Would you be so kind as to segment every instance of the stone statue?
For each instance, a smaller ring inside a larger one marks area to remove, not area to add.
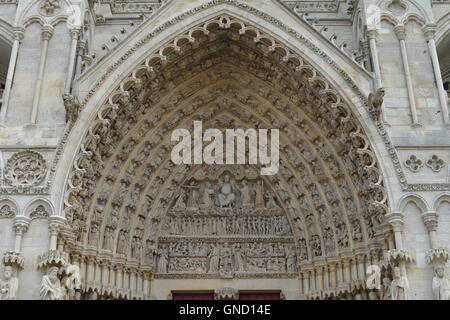
[[[158,255],[159,259],[158,258],[158,263],[157,268],[158,272],[163,273],[167,273],[168,271],[168,248],[164,247]]]
[[[58,267],[50,267],[47,272],[47,274],[43,276],[40,289],[40,300],[63,300],[63,292],[60,281],[58,278]]]
[[[240,189],[241,195],[241,200],[242,208],[252,208],[253,206],[251,199],[251,196],[249,187],[248,187],[246,179],[244,178],[242,181],[242,188]]]
[[[285,251],[286,259],[286,268],[287,272],[295,272],[296,270],[296,255],[295,248],[292,246],[288,246],[290,247],[286,247]]]
[[[383,278],[383,284],[381,292],[381,300],[391,300],[391,281],[387,276]]]
[[[194,210],[198,209],[199,187],[195,186],[195,181],[192,181],[190,185],[185,187],[190,189],[189,196],[187,202],[187,209],[190,210]]]
[[[66,300],[74,300],[75,296],[76,290],[79,290],[81,286],[81,281],[80,270],[78,266],[69,264],[65,267],[65,271],[66,275],[61,281],[61,283],[63,291],[63,299]]]
[[[214,207],[214,203],[212,197],[214,193],[214,191],[211,187],[210,183],[208,181],[203,191],[202,199],[200,204],[200,208],[212,208]]]
[[[369,111],[374,119],[378,120],[381,113],[381,107],[383,103],[385,92],[383,88],[380,88],[376,90],[375,94],[371,93],[369,94],[368,99]]]
[[[233,188],[230,181],[230,176],[227,174],[225,174],[224,179],[219,191],[218,197],[218,204],[220,208],[230,208],[234,205],[235,195],[233,191]]]
[[[219,268],[219,262],[220,258],[219,255],[220,249],[218,245],[211,245],[210,251],[208,255],[209,261],[209,273],[214,273],[218,272]]]
[[[66,112],[66,122],[72,122],[76,121],[77,118],[80,110],[80,104],[77,97],[74,96],[69,94],[63,94],[62,98],[63,98],[65,108]]]
[[[182,188],[179,196],[174,206],[175,209],[184,209],[186,208],[185,201],[185,197],[186,193],[185,189]]]
[[[17,298],[18,284],[18,280],[17,278],[12,275],[14,275],[14,271],[13,267],[9,266],[5,266],[4,271],[4,277],[0,282],[0,300],[16,300]]]
[[[450,300],[450,281],[446,278],[444,265],[440,264],[438,264],[435,268],[435,275],[433,278],[432,283],[432,287],[434,295],[437,300]]]
[[[243,252],[242,251],[241,246],[240,244],[236,244],[233,248],[233,253],[235,261],[234,266],[235,264],[235,270],[238,271],[245,271],[244,260]]]
[[[399,267],[395,267],[393,271],[394,275],[394,278],[391,283],[391,296],[392,300],[409,300],[409,286],[408,279],[404,276],[401,275],[401,271]]]

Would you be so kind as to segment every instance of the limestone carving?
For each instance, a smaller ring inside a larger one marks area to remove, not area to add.
[[[3,279],[0,280],[0,300],[16,300],[17,298],[18,285],[19,283],[17,277],[14,276],[14,268],[11,266],[5,266],[4,268],[3,275]]]
[[[49,214],[46,209],[43,205],[39,205],[30,213],[30,217],[32,220],[37,219],[44,219],[49,217]]]
[[[433,155],[426,163],[427,167],[429,167],[434,172],[439,172],[444,166],[444,160],[443,160],[436,155]]]
[[[5,169],[5,178],[8,184],[17,187],[28,187],[38,185],[45,178],[46,168],[46,163],[41,154],[33,151],[23,151],[14,154],[11,158],[8,159]]]
[[[40,300],[63,300],[63,289],[60,281],[58,277],[58,273],[59,269],[58,267],[49,267],[46,275],[44,275],[41,282],[40,293]]]
[[[447,278],[445,273],[445,269],[444,265],[438,263],[435,267],[435,275],[433,278],[432,283],[432,287],[434,295],[437,300],[450,300],[450,282]]]
[[[377,120],[380,118],[381,111],[381,107],[383,103],[385,92],[383,88],[378,88],[375,93],[370,93],[368,97],[368,101],[369,111],[374,119]]]
[[[61,7],[60,2],[59,0],[43,0],[40,6],[40,12],[45,15],[47,16],[51,16],[56,14]]]
[[[405,162],[405,166],[411,171],[413,172],[417,172],[423,167],[423,163],[422,160],[418,159],[415,155],[411,155]]]
[[[0,207],[0,218],[13,218],[15,215],[15,213],[12,208],[7,204],[5,204]]]
[[[401,275],[401,271],[399,267],[394,267],[393,272],[393,279],[391,283],[390,284],[390,291],[391,299],[394,300],[409,300],[409,284],[408,280],[405,276]]]
[[[66,116],[66,122],[75,122],[78,116],[80,109],[80,104],[77,97],[69,94],[63,94],[64,108],[65,106]]]

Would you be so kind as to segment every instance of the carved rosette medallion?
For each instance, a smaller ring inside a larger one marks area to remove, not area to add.
[[[8,159],[5,169],[5,179],[8,184],[15,187],[29,187],[37,185],[41,183],[45,177],[46,171],[46,163],[42,155],[36,152],[30,150],[16,153]]]

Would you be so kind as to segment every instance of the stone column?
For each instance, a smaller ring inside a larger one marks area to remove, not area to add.
[[[392,212],[394,213],[389,213],[386,217],[389,224],[393,227],[395,243],[395,246],[397,250],[403,250],[403,241],[402,237],[403,221],[403,214],[399,212]],[[406,271],[405,262],[403,261],[399,261],[399,266],[402,272],[402,276],[406,276]]]
[[[374,70],[376,82],[376,89],[381,88],[382,86],[382,81],[380,68],[377,49],[376,41],[378,34],[378,30],[376,29],[367,29],[366,34],[369,39],[370,48],[372,59]]]
[[[86,48],[86,41],[80,40],[77,43],[76,62],[76,74],[80,75],[82,71],[83,59],[84,52]]]
[[[421,126],[418,120],[417,109],[414,96],[414,91],[411,77],[410,72],[406,46],[405,41],[406,36],[405,25],[398,25],[394,27],[394,31],[399,41],[402,59],[404,70],[406,83],[411,113],[412,115],[412,126],[414,127]]]
[[[450,126],[448,103],[447,101],[448,99],[446,91],[444,89],[440,67],[434,38],[436,30],[436,25],[426,25],[423,29],[424,34],[427,41],[430,56],[431,56],[435,79],[437,85],[439,98],[443,119],[446,126]]]
[[[327,265],[326,264],[323,268],[324,272],[323,273],[323,288],[325,289],[329,289],[329,273]]]
[[[109,283],[109,266],[107,261],[102,261],[100,265],[101,265],[102,268],[101,283],[103,286],[107,286]]]
[[[14,219],[13,229],[14,229],[16,237],[15,238],[14,252],[19,253],[21,252],[22,246],[22,241],[24,233],[28,230],[29,225],[30,221],[30,218],[23,216],[16,216]]]
[[[336,288],[337,286],[336,269],[336,264],[333,263],[329,265],[329,272],[331,276],[330,279],[330,287],[332,288]]]
[[[301,274],[303,274],[303,291],[304,295],[307,295],[309,292],[309,271],[305,271]]]
[[[347,258],[343,260],[343,282],[346,283],[346,282],[349,283],[351,282],[350,265],[350,260]]]
[[[321,266],[317,267],[316,268],[316,287],[317,291],[322,291],[323,289],[323,267]]]
[[[69,94],[71,93],[72,82],[74,75],[77,52],[77,44],[80,30],[79,28],[75,28],[70,30],[71,38],[71,45],[69,57],[69,64],[65,82],[64,93]]]
[[[342,265],[339,261],[336,266],[337,266],[336,270],[337,286],[341,286],[344,282],[343,274]]]
[[[358,279],[359,280],[365,280],[365,266],[364,264],[365,260],[365,256],[364,254],[360,254],[356,256],[357,267]]]
[[[421,217],[426,228],[429,234],[430,244],[431,249],[436,249],[438,246],[437,236],[436,232],[438,224],[438,215],[435,211],[431,211],[422,214]]]
[[[143,275],[144,280],[143,283],[144,299],[150,299],[151,293],[151,283],[150,285],[151,277],[151,273],[149,272],[144,272]]]
[[[38,72],[32,105],[31,122],[32,124],[36,124],[41,91],[42,85],[42,81],[44,73],[47,56],[48,47],[49,41],[53,34],[53,27],[50,25],[44,25],[42,29],[42,37],[43,41],[42,45],[41,54]]]
[[[25,28],[20,27],[14,27],[14,40],[12,48],[11,53],[5,85],[5,91],[4,89],[3,99],[0,117],[0,124],[5,124],[7,111],[12,84],[17,60],[20,43],[23,41]]]
[[[60,216],[51,216],[49,219],[49,229],[50,239],[49,250],[56,250],[57,248],[57,242],[60,229],[66,220],[64,217]]]

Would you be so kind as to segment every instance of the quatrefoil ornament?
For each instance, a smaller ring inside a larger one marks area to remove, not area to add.
[[[423,163],[422,160],[418,159],[415,155],[411,155],[405,162],[405,166],[410,170],[413,172],[417,172],[423,167]]]
[[[444,165],[444,160],[440,159],[437,155],[433,155],[426,163],[427,166],[433,170],[431,171],[438,172],[442,169],[442,168]]]

